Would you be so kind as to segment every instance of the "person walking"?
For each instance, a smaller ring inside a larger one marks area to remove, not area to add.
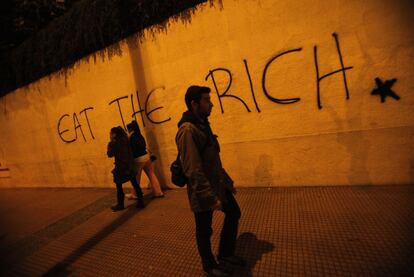
[[[164,197],[164,193],[162,192],[160,184],[157,177],[155,173],[153,162],[150,157],[146,149],[146,143],[144,138],[141,133],[138,125],[136,121],[133,121],[127,125],[127,129],[130,135],[129,140],[133,155],[135,168],[136,172],[136,179],[138,184],[140,184],[141,176],[143,169],[151,183],[153,198],[157,198]]]
[[[241,214],[239,206],[234,196],[236,192],[232,180],[223,168],[220,158],[220,148],[217,138],[213,133],[208,121],[213,105],[210,98],[210,87],[190,86],[185,95],[185,101],[187,108],[178,124],[178,131],[176,137],[176,142],[182,167],[187,180],[187,189],[189,202],[195,218],[197,247],[200,255],[204,272],[211,276],[229,276],[232,266],[245,266],[247,262],[242,258],[234,255],[239,221]],[[220,240],[217,261],[211,250],[212,220],[214,211],[224,211],[225,217]]]
[[[114,157],[115,161],[115,166],[112,172],[113,176],[113,180],[116,185],[117,193],[117,204],[111,207],[114,212],[119,211],[124,209],[124,194],[122,186],[124,182],[130,181],[133,187],[137,194],[137,208],[144,208],[145,206],[143,199],[143,194],[141,189],[139,185],[136,180],[136,172],[134,164],[134,161],[129,143],[127,134],[122,127],[118,126],[111,129],[110,132],[110,141],[107,147],[107,153],[108,157]]]

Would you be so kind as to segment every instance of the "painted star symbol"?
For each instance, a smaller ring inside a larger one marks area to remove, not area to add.
[[[371,94],[374,95],[380,95],[381,99],[381,103],[384,103],[387,96],[389,96],[395,99],[395,100],[399,100],[400,98],[391,88],[393,85],[397,80],[397,79],[386,80],[384,83],[380,78],[376,77],[375,80],[377,86],[378,87],[374,89]]]

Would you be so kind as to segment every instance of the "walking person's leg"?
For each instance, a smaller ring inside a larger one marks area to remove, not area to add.
[[[220,241],[218,258],[220,262],[226,262],[234,265],[243,266],[245,265],[245,261],[241,258],[234,255],[235,251],[238,229],[238,225],[241,214],[239,206],[231,191],[226,190],[226,197],[227,201],[223,204],[223,208],[222,210],[225,214],[224,224],[223,224]]]
[[[141,182],[140,183],[142,171],[144,167],[145,163],[137,162],[136,163],[136,170],[137,172],[136,177],[136,181],[138,184],[138,186]],[[137,192],[134,187],[133,193],[131,193],[131,197],[128,199],[137,199]]]
[[[117,205],[111,207],[113,211],[118,211],[124,209],[124,194],[122,186],[122,183],[116,183],[117,195]]]
[[[150,160],[149,160],[145,163],[144,168],[143,168],[150,181],[151,186],[154,197],[163,197],[164,195],[161,188],[160,184],[156,175],[155,174],[154,166],[152,161]]]
[[[131,176],[131,177],[130,181],[135,191],[137,198],[137,207],[142,208],[146,207],[145,206],[143,199],[143,193],[137,180],[136,176]]]

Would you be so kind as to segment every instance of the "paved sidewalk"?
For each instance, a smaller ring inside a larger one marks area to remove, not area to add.
[[[165,198],[151,201],[147,196],[148,207],[138,211],[130,200],[127,210],[117,213],[110,212],[109,206],[115,201],[115,190],[67,189],[9,189],[0,190],[1,232],[0,242],[1,276],[203,276],[195,243],[193,216],[189,210],[185,190],[168,191]],[[414,227],[414,186],[372,186],[358,187],[343,187],[281,188],[265,189],[240,189],[236,197],[242,209],[237,252],[248,260],[248,268],[234,271],[234,276],[412,276],[413,265]],[[224,217],[221,213],[216,213],[214,220],[213,247],[217,249],[220,227]]]
[[[113,190],[109,189],[46,189],[41,188],[37,189],[0,189],[0,255],[7,251],[8,248],[35,234],[39,231],[68,216],[74,214],[81,209],[89,205],[97,206],[95,202],[103,197],[107,196]]]

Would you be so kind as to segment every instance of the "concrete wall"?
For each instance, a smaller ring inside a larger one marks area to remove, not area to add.
[[[246,1],[226,0],[214,6],[201,5],[189,23],[173,21],[165,32],[149,36],[141,42],[130,39],[121,43],[122,54],[103,60],[85,60],[65,78],[57,75],[45,78],[0,99],[0,187],[113,186],[111,172],[113,161],[105,156],[110,128],[130,121],[134,111],[144,110],[135,115],[152,151],[158,156],[157,170],[163,184],[169,185],[169,165],[176,156],[175,136],[176,124],[185,108],[183,99],[186,88],[193,83],[212,87],[213,112],[210,121],[221,142],[223,163],[239,186],[365,185],[413,183],[414,177],[414,93],[414,35],[410,18],[412,10],[408,2],[383,0],[353,1],[340,0],[328,1]],[[401,99],[386,97],[383,104],[379,95],[370,95],[377,86],[375,80],[378,76],[383,81],[397,79],[391,88]],[[331,72],[340,71],[317,81],[316,63],[320,78]],[[320,95],[320,107],[317,100],[318,83]],[[239,97],[219,97],[227,91],[226,96],[233,95]]]

